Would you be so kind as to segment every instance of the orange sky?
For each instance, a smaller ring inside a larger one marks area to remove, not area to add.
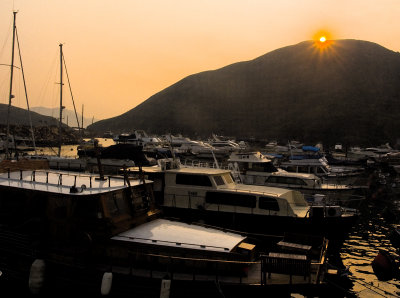
[[[222,67],[232,63],[253,59],[275,49],[312,39],[315,33],[322,29],[328,31],[333,39],[358,39],[374,42],[394,51],[400,51],[400,0],[231,0],[148,0],[144,1],[132,0],[107,1],[101,0],[24,0],[0,0],[0,64],[11,64],[12,10],[18,10],[17,26],[27,84],[30,106],[58,107],[59,100],[59,42],[64,43],[63,48],[75,102],[79,111],[83,103],[85,117],[103,119],[119,115],[131,109],[158,92],[191,74]],[[21,72],[15,69],[13,105],[26,108]],[[8,103],[9,81],[9,67],[0,65],[0,103]],[[72,102],[66,80],[64,104],[68,109],[72,109]]]

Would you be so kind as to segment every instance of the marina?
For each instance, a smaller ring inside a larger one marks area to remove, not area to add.
[[[205,3],[181,5],[128,2],[112,6],[83,4],[78,8],[72,0],[69,11],[64,7],[44,28],[37,18],[44,15],[39,9],[23,20],[28,33],[19,32],[14,1],[8,35],[0,31],[4,43],[0,53],[0,97],[5,99],[0,108],[0,297],[144,297],[148,298],[325,297],[400,297],[400,124],[398,107],[400,68],[400,53],[370,41],[334,38],[326,29],[315,32],[312,39],[275,49],[273,34],[289,31],[272,21],[276,14],[294,29],[314,14],[307,6],[307,15],[295,4],[272,4]],[[246,45],[246,51],[256,52],[255,43],[270,51],[258,57],[236,62],[238,44]],[[25,73],[20,41],[28,41],[28,66],[36,66]],[[382,10],[375,8],[364,16],[373,24],[372,13],[386,17],[380,22],[394,24]],[[50,61],[49,48],[58,50],[45,80],[39,75]],[[316,10],[324,11],[325,23],[334,25],[324,4],[316,3]],[[48,27],[67,41],[49,41]],[[66,44],[73,59],[67,68],[64,50]],[[75,79],[80,101],[74,97],[70,77]],[[204,64],[215,49],[217,64]],[[3,52],[11,46],[11,59],[4,62]],[[357,21],[362,21],[366,4],[357,11]],[[47,4],[40,8],[49,16],[57,5],[47,11]],[[32,102],[27,82],[32,82],[34,108]],[[229,59],[226,51],[214,47],[218,44],[231,51]],[[291,11],[286,8],[296,8],[290,18],[281,17]],[[233,29],[221,33],[221,23]],[[76,111],[78,101],[82,105],[81,112]],[[100,16],[99,6],[107,7]],[[124,28],[123,34],[116,34],[117,29]],[[254,31],[267,27],[275,30]],[[39,90],[40,81],[46,85]],[[199,62],[200,68],[190,63]]]
[[[329,273],[338,272],[342,277],[338,279],[341,283],[344,283],[347,287],[343,294],[343,288],[336,295],[350,296],[353,295],[357,296],[360,293],[374,293],[374,291],[382,291],[375,288],[376,287],[381,287],[382,283],[387,283],[388,293],[396,294],[395,280],[384,281],[378,280],[373,270],[371,265],[374,258],[380,249],[387,249],[392,255],[397,256],[397,252],[390,242],[389,237],[389,232],[393,224],[393,219],[389,222],[386,218],[382,218],[388,210],[382,207],[387,198],[382,198],[383,200],[371,200],[371,193],[360,206],[359,213],[357,219],[350,228],[347,236],[336,253],[326,255],[326,264],[327,268],[331,268],[326,271],[324,281],[330,287],[335,287],[335,285],[341,288],[342,286],[336,285],[337,279],[329,279]],[[272,280],[268,280],[268,271],[266,275],[265,283],[270,286],[274,283],[281,284],[288,284],[292,283],[297,284],[309,283],[315,281],[315,277],[311,276],[305,279],[301,276],[293,275],[290,279],[290,275],[284,278],[272,273],[271,276]],[[271,253],[266,254],[273,258],[279,257],[284,257],[288,252],[282,252],[282,247],[278,244],[279,240],[284,243],[284,238],[280,237],[276,238],[272,237],[274,245]],[[127,268],[125,269],[120,266],[115,266],[115,271],[114,276],[116,281],[121,278],[119,274],[126,272],[136,272],[135,274],[131,273],[138,278],[144,278],[139,274],[146,275],[145,271],[137,271]],[[149,179],[149,185],[154,185],[153,189],[155,196],[155,202],[160,199],[157,191],[160,184],[155,178],[158,175],[148,175],[149,171],[145,176]],[[62,147],[62,152],[69,154],[69,158],[75,159],[79,159],[76,149],[77,145],[74,146],[68,145]],[[187,273],[176,273],[176,283],[184,283],[189,279]],[[114,142],[111,140],[98,138],[99,143],[106,147],[111,146]],[[271,248],[271,237],[266,241],[261,242],[261,246],[265,246],[267,242],[270,250]],[[296,288],[295,292],[303,293],[304,294],[306,290],[304,288],[294,287]],[[368,209],[371,204],[375,206],[376,214],[374,214]],[[62,178],[65,184],[65,190],[70,190],[66,178]],[[294,245],[296,247],[306,247],[309,245],[299,244],[289,244],[289,247]],[[152,274],[158,275],[161,279],[159,280],[161,284],[162,276],[162,272],[157,273],[155,270]],[[140,238],[145,239],[141,236],[129,236],[121,234],[122,237]],[[85,176],[84,172],[77,172],[75,175],[84,177]],[[125,170],[129,170],[129,173],[135,174],[134,169],[125,168]],[[219,173],[225,172],[228,170],[219,170],[214,168],[215,171]],[[70,170],[62,177],[73,177],[74,175],[67,174]],[[82,183],[87,186],[91,184],[89,180]],[[213,160],[208,160],[209,166],[213,166]],[[252,233],[246,233],[250,238],[254,240]],[[21,175],[18,171],[16,180],[19,180]],[[155,173],[160,173],[160,170],[156,170],[157,166],[154,166]],[[172,168],[164,162],[163,165],[167,168]],[[32,172],[27,180],[32,181]],[[205,279],[200,274],[196,279]],[[193,216],[190,216],[191,222],[197,217]],[[41,179],[37,171],[36,179]],[[184,243],[184,241],[180,240],[179,241],[173,240],[175,242]],[[205,170],[198,167],[194,167],[204,172]],[[290,257],[295,259],[299,257],[291,255]],[[225,293],[229,293],[228,287],[226,287]],[[194,197],[192,197],[192,204],[195,204]],[[7,165],[2,169],[6,172]],[[274,277],[279,277],[278,280],[274,281]],[[121,174],[124,169],[121,168],[119,170]],[[397,197],[390,195],[391,200],[392,199]],[[293,254],[291,249],[289,249],[289,254]],[[263,280],[259,276],[259,283]],[[143,171],[146,173],[146,166]],[[16,183],[21,185],[21,181]],[[360,268],[367,267],[365,270]],[[270,292],[273,290],[268,287]],[[375,223],[372,226],[371,221]],[[159,239],[158,241],[167,241]],[[377,205],[380,209],[376,209]],[[273,226],[277,226],[276,222]],[[258,234],[261,230],[257,230]],[[308,287],[308,291],[312,288]],[[217,226],[214,221],[214,226]],[[182,285],[182,288],[187,287]],[[314,290],[312,291],[321,291],[319,290]],[[150,169],[153,167],[147,167]],[[118,175],[116,173],[112,175]],[[373,226],[375,228],[371,230]],[[219,245],[211,245],[215,246]]]

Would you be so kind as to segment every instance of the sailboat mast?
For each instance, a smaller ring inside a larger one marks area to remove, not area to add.
[[[81,137],[83,140],[83,129],[84,125],[83,127],[84,123],[84,105],[82,104],[81,120]]]
[[[9,97],[9,101],[7,113],[7,123],[6,142],[5,153],[7,159],[9,156],[9,152],[8,148],[9,146],[10,126],[9,120],[10,116],[10,112],[12,99],[14,97],[12,94],[13,79],[14,61],[14,52],[15,42],[16,22],[16,16],[17,12],[15,10],[13,13],[13,35],[12,44],[11,63],[10,80]]]
[[[58,156],[62,155],[61,154],[61,148],[62,138],[61,134],[62,120],[62,112],[63,108],[62,103],[62,99],[63,81],[63,58],[62,45],[61,43],[59,44],[60,50],[60,98],[59,125],[58,134],[59,132],[59,145]]]

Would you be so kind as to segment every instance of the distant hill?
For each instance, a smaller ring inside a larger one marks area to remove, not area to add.
[[[253,60],[233,64],[220,69],[191,75],[154,95],[133,109],[119,116],[94,123],[87,128],[99,133],[109,130],[115,132],[133,129],[143,129],[150,133],[162,134],[167,133],[180,133],[192,136],[208,136],[212,133],[242,137],[251,137],[283,140],[294,139],[313,143],[320,141],[328,145],[337,142],[344,144],[370,145],[396,141],[400,134],[400,54],[387,49],[375,43],[357,40],[338,40],[322,51],[318,50],[312,40],[275,50]]]
[[[29,118],[29,114],[28,110],[12,106],[11,105],[10,114],[10,118],[9,123],[12,125],[23,125],[28,126],[30,125]],[[30,116],[31,116],[33,126],[43,126],[48,125],[46,126],[58,125],[58,120],[52,117],[42,115],[31,110]],[[0,125],[6,125],[7,121],[8,105],[6,104],[0,104]]]
[[[30,113],[32,124],[36,142],[36,145],[46,146],[51,145],[55,146],[58,145],[59,139],[58,127],[59,123],[58,120],[52,117],[42,115],[32,111]],[[10,114],[10,134],[22,137],[31,138],[31,134],[28,110],[12,106],[11,105]],[[64,124],[62,126],[62,140],[63,144],[77,144],[80,136],[78,132]],[[0,104],[0,133],[6,133],[7,129],[7,122],[8,104]]]
[[[36,107],[31,107],[31,110],[40,114],[47,116],[50,116],[59,119],[59,108]],[[77,124],[75,112],[64,108],[63,113],[63,123],[67,124],[67,119],[68,121],[68,125],[72,127],[77,127]],[[90,124],[91,124],[95,122],[99,120],[97,119],[88,118],[84,117],[83,121],[84,127],[85,128]],[[81,124],[82,118],[82,114],[78,113],[77,113],[79,121],[80,125]]]

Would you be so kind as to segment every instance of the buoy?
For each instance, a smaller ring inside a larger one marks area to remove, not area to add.
[[[385,251],[381,250],[380,249],[378,254],[374,259],[372,263],[372,268],[375,274],[379,280],[385,281],[390,280],[397,276],[399,271],[398,266],[395,261],[389,253]]]
[[[101,295],[105,295],[104,296],[109,294],[111,290],[112,284],[112,279],[113,277],[112,272],[105,272],[103,275],[101,285]]]
[[[44,283],[45,277],[45,261],[42,259],[36,259],[32,264],[30,269],[29,282],[29,289],[32,294],[38,294],[42,288]]]
[[[170,293],[171,281],[170,279],[162,279],[161,283],[160,298],[168,298],[170,297]]]

